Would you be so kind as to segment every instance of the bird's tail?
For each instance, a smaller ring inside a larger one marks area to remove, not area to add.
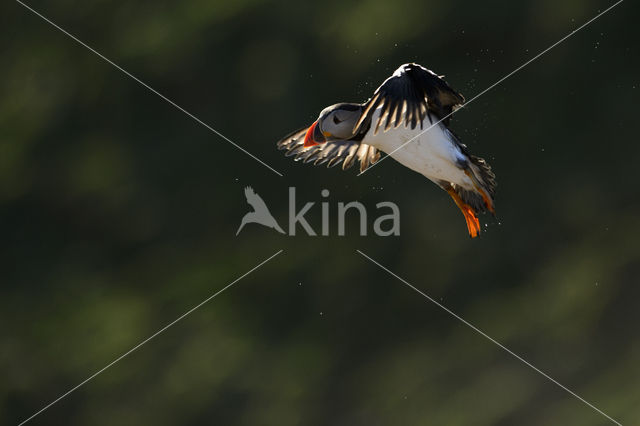
[[[460,196],[466,203],[472,205],[478,213],[491,212],[495,217],[495,209],[494,200],[497,184],[495,179],[495,175],[486,161],[482,158],[471,155],[469,155],[470,162],[468,167],[465,172],[472,182],[474,186],[475,191],[468,190],[461,188]]]
[[[277,231],[282,234],[285,234],[285,232],[279,225],[275,220],[274,218],[273,221],[273,228]]]
[[[480,234],[481,230],[478,214],[483,213],[488,211],[495,215],[495,205],[494,200],[496,185],[495,176],[490,167],[484,159],[469,154],[470,163],[464,171],[473,183],[474,189],[467,189],[455,184],[448,182],[440,182],[441,187],[446,190],[464,215],[470,236],[474,238]]]

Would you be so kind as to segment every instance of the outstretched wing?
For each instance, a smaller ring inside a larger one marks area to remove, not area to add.
[[[304,148],[304,139],[308,126],[293,132],[288,135],[277,143],[278,149],[286,151],[285,155],[289,157],[293,156],[295,160],[316,165],[327,164],[328,169],[342,163],[342,170],[350,169],[355,163],[357,159],[360,163],[360,171],[364,171],[370,165],[375,163],[380,157],[380,153],[372,146],[362,143],[358,140],[351,140],[333,141]]]
[[[254,191],[252,187],[245,187],[245,196],[249,205],[253,207],[254,211],[259,212],[259,211],[268,210],[265,203],[259,195]]]
[[[381,126],[385,131],[392,127],[398,127],[403,123],[413,129],[419,123],[422,129],[422,123],[428,112],[433,113],[440,121],[445,117],[443,124],[448,125],[449,119],[448,115],[464,102],[464,97],[449,86],[444,79],[427,69],[415,63],[409,63],[401,66],[375,91],[373,96],[365,105],[364,113],[354,127],[354,133],[358,132],[364,123],[370,123],[376,133]],[[378,107],[381,107],[380,115],[375,123],[371,123],[374,114]]]

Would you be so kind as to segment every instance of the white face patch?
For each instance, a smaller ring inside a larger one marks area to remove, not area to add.
[[[353,111],[344,109],[337,109],[330,112],[320,121],[320,126],[323,133],[330,133],[332,137],[343,139],[347,139],[353,136],[353,129],[361,113],[357,110]]]

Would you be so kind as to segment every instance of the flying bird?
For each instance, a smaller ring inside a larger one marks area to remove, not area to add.
[[[240,225],[236,233],[236,237],[243,227],[248,223],[257,223],[274,229],[283,234],[285,233],[272,215],[261,197],[250,187],[246,187],[244,192],[247,201],[250,206],[253,207],[254,211],[248,213],[243,217]]]
[[[372,97],[364,103],[340,103],[324,108],[315,122],[286,136],[277,143],[278,148],[286,151],[286,156],[293,156],[297,160],[317,165],[326,163],[328,168],[341,164],[344,171],[359,161],[361,173],[380,159],[381,150],[408,168],[421,174],[439,186],[449,194],[464,216],[469,234],[474,239],[481,231],[478,214],[488,211],[495,215],[494,200],[496,184],[495,175],[485,160],[470,153],[468,149],[449,128],[451,114],[464,103],[464,97],[449,86],[442,77],[416,63],[408,63],[401,66],[377,88]]]

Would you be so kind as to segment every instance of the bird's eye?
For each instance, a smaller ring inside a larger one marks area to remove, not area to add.
[[[335,123],[336,125],[340,123],[342,121],[338,119],[337,115],[334,115],[333,118],[334,125]]]

